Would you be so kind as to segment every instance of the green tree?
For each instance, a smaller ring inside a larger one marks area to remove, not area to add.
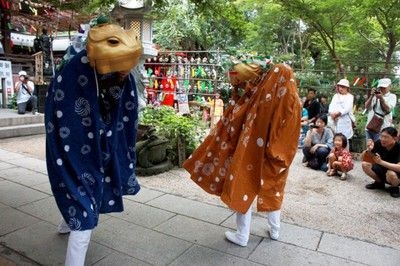
[[[152,15],[154,19],[155,31],[155,37],[154,42],[166,49],[185,50],[196,50],[225,49],[240,41],[242,30],[240,24],[243,20],[241,15],[231,1],[224,1],[220,0],[212,1],[195,1],[169,0],[164,2],[164,5],[155,6],[152,11]]]
[[[383,74],[389,74],[393,72],[393,67],[395,66],[392,62],[395,51],[399,51],[400,41],[400,2],[397,0],[381,0],[379,1],[373,0],[362,1],[361,2],[355,11],[352,16],[352,24],[358,33],[373,51],[376,51],[376,55],[385,62]],[[363,18],[367,15],[367,19]]]
[[[345,38],[342,32],[343,27],[349,23],[351,19],[350,13],[356,1],[352,0],[348,1],[330,0],[325,1],[313,0],[277,0],[277,2],[281,4],[284,9],[291,13],[294,17],[302,20],[314,31],[325,46],[336,66],[336,70],[339,76],[343,77],[345,74],[345,69],[338,51],[340,48],[341,40]]]

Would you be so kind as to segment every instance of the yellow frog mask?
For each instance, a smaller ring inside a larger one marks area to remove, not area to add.
[[[241,84],[247,81],[251,81],[256,79],[261,76],[262,72],[261,66],[257,64],[251,63],[237,63],[233,68],[231,80],[231,83],[233,86]]]
[[[91,66],[95,68],[100,74],[104,74],[114,72],[129,72],[138,62],[143,50],[142,46],[134,30],[135,29],[125,30],[118,25],[110,24],[102,24],[92,28],[88,34],[87,51],[87,55]]]

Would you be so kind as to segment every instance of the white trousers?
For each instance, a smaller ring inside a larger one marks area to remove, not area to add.
[[[245,214],[237,213],[239,212],[236,213],[237,233],[240,238],[245,240],[246,241],[248,240],[250,233],[250,228],[252,212],[251,208],[249,208],[249,209]],[[275,231],[279,232],[280,228],[280,216],[281,212],[282,211],[278,210],[277,211],[267,212],[267,218],[268,224],[271,230],[271,231]]]
[[[67,251],[66,255],[65,266],[84,266],[86,254],[89,244],[91,236],[92,230],[87,230],[83,231],[71,231],[69,236],[68,243]]]

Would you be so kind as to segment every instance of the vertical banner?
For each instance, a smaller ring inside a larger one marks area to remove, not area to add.
[[[178,108],[178,112],[182,114],[186,114],[190,113],[188,99],[188,95],[184,93],[179,93],[177,94]]]

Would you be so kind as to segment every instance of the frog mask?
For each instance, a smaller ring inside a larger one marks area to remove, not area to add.
[[[125,30],[118,25],[110,24],[102,24],[92,28],[88,34],[87,51],[87,55],[91,66],[95,68],[100,74],[104,74],[114,72],[129,72],[138,62],[143,51],[142,46],[134,30],[135,29]]]

